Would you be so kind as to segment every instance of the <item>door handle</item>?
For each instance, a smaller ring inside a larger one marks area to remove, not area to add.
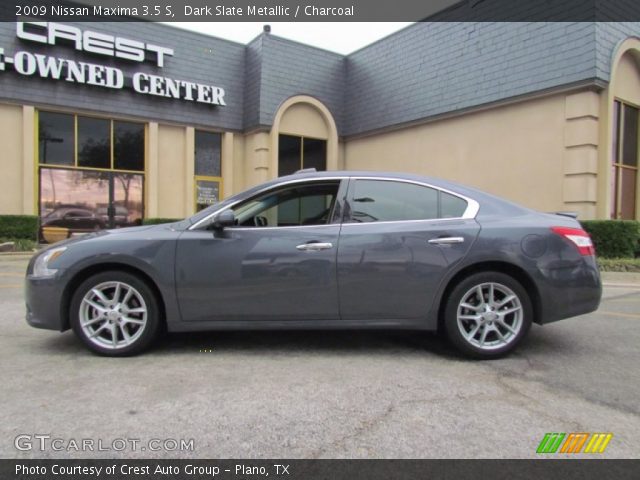
[[[303,244],[295,246],[298,251],[318,251],[330,249],[333,247],[332,243],[311,242]]]
[[[437,237],[439,238],[435,238],[428,240],[429,245],[430,244],[441,245],[446,245],[462,243],[464,242],[464,238],[462,237]]]

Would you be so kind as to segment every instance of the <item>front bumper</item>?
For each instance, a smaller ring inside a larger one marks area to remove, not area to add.
[[[30,275],[26,275],[25,284],[26,322],[32,326],[38,328],[62,331],[69,329],[65,319],[62,315],[62,306],[63,290],[62,283],[58,277],[60,271],[56,276],[47,278],[35,278]]]

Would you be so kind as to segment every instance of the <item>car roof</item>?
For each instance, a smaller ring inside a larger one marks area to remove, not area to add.
[[[532,211],[530,209],[500,197],[496,196],[473,187],[435,177],[403,172],[379,171],[363,171],[334,170],[321,172],[303,171],[286,176],[279,177],[269,182],[275,185],[284,182],[307,179],[337,178],[351,178],[356,177],[361,178],[384,179],[413,181],[430,185],[437,188],[451,191],[478,201],[485,213],[497,213],[514,215]]]

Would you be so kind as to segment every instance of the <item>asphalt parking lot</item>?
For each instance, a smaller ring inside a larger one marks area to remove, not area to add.
[[[435,335],[400,332],[237,332],[168,335],[153,351],[133,359],[100,358],[86,351],[69,331],[63,334],[33,329],[25,324],[22,288],[25,257],[0,257],[0,379],[1,387],[0,457],[176,458],[531,458],[546,432],[611,432],[614,436],[601,458],[640,458],[640,283],[607,284],[599,312],[542,327],[534,326],[526,342],[509,358],[489,362],[465,361]],[[144,449],[150,440],[193,440],[191,449],[167,451]],[[44,452],[33,436],[43,434],[60,439],[54,452],[49,441]],[[78,452],[73,444],[87,439],[95,440],[94,451]],[[22,451],[15,448],[15,438],[20,435],[29,435],[32,447],[21,441]],[[116,439],[125,439],[128,447],[121,451]],[[98,443],[113,450],[96,451]]]

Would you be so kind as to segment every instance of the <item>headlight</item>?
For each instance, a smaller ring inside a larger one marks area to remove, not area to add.
[[[58,269],[52,269],[48,268],[49,263],[59,257],[68,247],[59,247],[50,250],[38,256],[34,264],[33,271],[33,277],[49,277],[55,275]]]

